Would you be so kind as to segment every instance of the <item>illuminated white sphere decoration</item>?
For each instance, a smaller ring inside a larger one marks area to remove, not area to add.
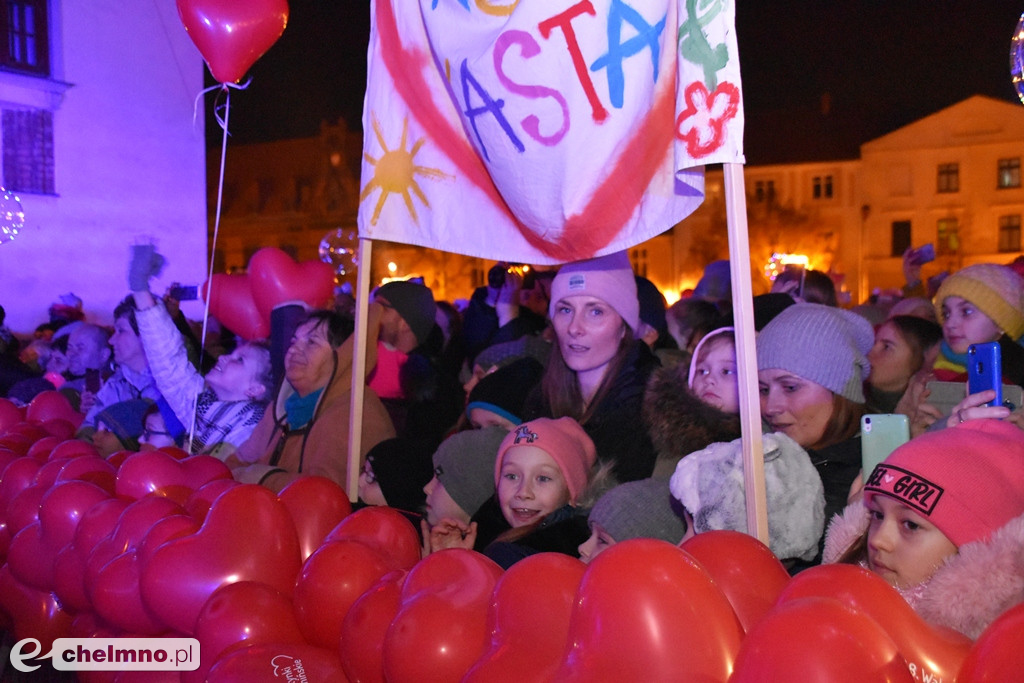
[[[23,227],[25,215],[19,197],[0,186],[0,244],[13,240],[18,234],[19,230]]]
[[[1010,71],[1013,84],[1019,98],[1024,102],[1024,14],[1022,14],[1012,38],[1011,42],[1010,57]]]
[[[357,259],[354,248],[355,234],[346,234],[345,230],[340,227],[327,233],[322,239],[319,245],[319,256],[322,261],[334,267],[336,275],[345,275],[348,271],[356,266]]]

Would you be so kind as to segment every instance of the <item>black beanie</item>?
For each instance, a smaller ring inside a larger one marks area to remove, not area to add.
[[[466,405],[466,417],[475,408],[480,408],[502,416],[518,426],[523,420],[522,413],[527,396],[540,380],[544,370],[543,365],[532,357],[523,357],[483,377],[471,391]]]
[[[425,494],[422,488],[433,478],[432,449],[427,441],[396,437],[378,443],[367,453],[367,460],[371,465],[374,476],[389,507],[411,512],[419,512],[425,503]]]

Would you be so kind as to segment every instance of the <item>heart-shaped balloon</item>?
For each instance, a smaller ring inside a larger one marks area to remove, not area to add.
[[[745,637],[736,660],[730,683],[741,683],[769,681],[826,681],[838,683],[910,683],[915,680],[893,641],[881,626],[868,615],[832,599],[820,597],[805,597],[779,605],[758,622]]]
[[[91,610],[92,606],[85,588],[86,563],[94,547],[113,531],[122,512],[127,505],[126,501],[114,498],[109,498],[94,505],[82,518],[76,528],[74,538],[57,556],[54,567],[54,590],[64,608],[78,612]]]
[[[13,577],[7,566],[0,566],[0,611],[6,612],[13,622],[13,633],[15,640],[34,638],[41,642],[41,655],[51,651],[54,639],[68,637],[72,620],[71,616],[63,610],[52,592],[36,590],[25,585]]]
[[[1024,603],[1021,603],[1003,613],[989,625],[973,645],[956,678],[957,683],[977,683],[1015,680],[1024,669],[1024,650],[1021,646],[1021,635],[1024,631]]]
[[[22,421],[24,417],[22,409],[6,398],[0,398],[0,437],[12,426]]]
[[[169,541],[157,548],[142,564],[141,591],[146,606],[170,628],[183,633],[193,633],[197,616],[209,596],[222,585],[245,580],[262,582],[290,597],[301,565],[298,539],[289,514],[273,493],[259,485],[243,485],[226,490],[214,502],[200,530],[194,535]]]
[[[225,464],[216,458],[206,455],[197,455],[179,461],[159,450],[136,453],[125,460],[118,472],[116,490],[117,496],[136,499],[152,493],[174,497],[183,493],[180,500],[184,501],[191,493],[212,481],[220,479],[231,479],[231,471]]]
[[[279,39],[287,24],[289,10],[287,0],[248,0],[241,2],[234,0],[177,0],[179,15],[184,27],[206,61],[215,79],[221,83],[238,82],[250,67]]]
[[[242,484],[232,479],[217,479],[204,485],[192,493],[184,503],[185,511],[200,523],[204,520],[214,500],[227,490]]]
[[[362,542],[380,552],[389,559],[394,569],[408,570],[418,563],[420,558],[419,533],[409,520],[396,509],[385,506],[370,506],[361,509],[345,517],[327,536],[325,541],[348,539]]]
[[[331,649],[338,649],[344,617],[354,602],[367,590],[392,569],[390,563],[381,553],[358,541],[342,540],[325,543],[306,560],[296,581],[294,596],[295,614],[306,641],[314,645]]]
[[[343,668],[350,681],[364,683],[384,683],[383,646],[387,631],[401,606],[401,594],[406,572],[394,571],[386,575],[363,594],[350,608],[343,623],[339,652]]]
[[[637,538],[617,543],[603,551],[589,564],[580,585],[569,627],[569,648],[554,679],[562,681],[668,680],[728,680],[742,637],[742,629],[726,596],[690,555],[679,548],[661,540]]]
[[[466,683],[484,683],[500,679],[521,680],[549,680],[558,668],[566,649],[570,620],[578,587],[587,566],[575,558],[556,553],[539,553],[521,560],[508,569],[495,586],[488,621],[491,640],[489,648],[462,680]]]
[[[41,422],[39,426],[46,430],[50,435],[54,436],[63,441],[73,438],[76,428],[72,423],[62,418],[54,418]]]
[[[919,679],[954,680],[971,647],[971,640],[965,636],[949,629],[936,628],[925,622],[903,598],[880,576],[862,567],[844,564],[831,564],[813,567],[800,573],[792,579],[780,595],[777,604],[806,597],[825,597],[842,602],[858,612],[868,615],[884,629],[896,644],[901,655],[919,674]]]
[[[77,429],[84,419],[84,415],[75,409],[65,395],[55,390],[41,392],[35,396],[29,404],[26,411],[26,420],[33,423],[40,424],[52,419],[62,419],[70,423]]]
[[[696,559],[705,571],[724,592],[746,632],[773,607],[779,595],[790,580],[789,574],[768,547],[749,534],[730,530],[716,530],[694,535],[679,546]]]
[[[327,264],[318,260],[298,263],[284,251],[275,247],[263,247],[251,257],[248,268],[253,298],[264,320],[269,321],[271,311],[280,303],[301,300],[313,308],[322,308],[333,298],[334,270]]]
[[[55,436],[46,436],[35,441],[25,455],[41,462],[45,462],[52,451],[60,442]]]
[[[76,439],[68,439],[54,447],[49,456],[49,460],[66,459],[73,459],[82,456],[93,456],[100,457],[97,449],[90,443]]]
[[[181,683],[201,683],[206,680],[208,671],[216,661],[240,646],[274,643],[305,644],[293,611],[291,600],[278,591],[258,582],[243,581],[224,586],[213,593],[203,606],[196,623],[195,636],[200,644],[200,665],[197,670],[181,672]]]
[[[486,628],[490,599],[495,584],[503,572],[499,566],[481,554],[470,550],[451,549],[430,554],[409,572],[402,589],[402,605],[389,628],[384,642],[383,655],[385,678],[390,683],[461,680],[484,651],[488,643]]]
[[[279,492],[278,497],[289,511],[295,524],[304,561],[323,543],[328,533],[336,527],[352,510],[351,503],[344,489],[332,480],[318,476],[307,476],[296,479]]]
[[[346,680],[336,652],[305,644],[289,643],[260,644],[229,651],[209,670],[208,683],[250,683],[254,681],[335,681],[342,683]]]
[[[210,314],[231,331],[246,340],[264,339],[269,336],[269,319],[262,316],[254,300],[249,276],[245,274],[214,274],[209,282],[203,287],[204,299],[208,302]]]

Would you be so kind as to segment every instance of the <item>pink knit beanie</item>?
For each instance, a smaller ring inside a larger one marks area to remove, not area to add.
[[[557,302],[565,297],[577,295],[588,295],[601,299],[614,309],[636,335],[640,322],[640,308],[635,277],[626,252],[622,251],[598,257],[569,263],[561,267],[552,283],[549,310],[549,315],[554,318]]]
[[[984,540],[1011,520],[1024,514],[1024,431],[1012,424],[994,419],[968,421],[950,428],[916,437],[896,450],[872,472],[864,488],[864,498],[866,505],[876,495],[883,494],[896,499],[930,521],[957,547],[973,541]]]
[[[596,460],[596,450],[593,442],[576,420],[569,417],[564,417],[557,419],[540,418],[519,425],[505,437],[499,447],[495,467],[495,487],[499,484],[503,459],[506,452],[517,446],[533,446],[545,452],[555,460],[565,479],[569,490],[571,504],[575,504],[577,498],[587,485],[590,471]]]

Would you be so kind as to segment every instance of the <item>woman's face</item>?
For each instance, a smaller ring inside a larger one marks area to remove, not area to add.
[[[114,332],[110,339],[110,343],[113,349],[115,361],[121,365],[126,365],[133,369],[138,370],[147,366],[146,358],[140,337],[134,331],[127,317],[119,317],[114,324]]]
[[[876,331],[874,345],[867,355],[871,368],[867,383],[879,390],[893,392],[905,390],[911,377],[916,370],[913,350],[894,323],[888,322],[881,325]]]
[[[301,397],[325,386],[330,379],[333,368],[333,358],[334,352],[326,337],[324,325],[321,321],[311,320],[299,326],[293,336],[285,357],[285,377]]]
[[[577,373],[581,386],[598,386],[610,361],[614,358],[627,329],[622,319],[611,306],[601,299],[587,295],[574,295],[561,298],[556,304],[552,321],[557,337],[561,354],[567,366]]]
[[[540,521],[546,516],[569,502],[569,490],[563,475],[556,461],[546,452],[534,446],[520,445],[509,449],[503,456],[497,490],[498,498],[503,515],[512,527],[526,526]]]
[[[1003,331],[987,316],[983,313],[972,303],[960,297],[950,296],[943,301],[941,306],[943,335],[946,342],[953,352],[959,354],[965,354],[971,344],[984,343],[998,340]]]
[[[761,411],[773,431],[783,432],[803,447],[810,447],[821,439],[829,423],[833,410],[833,395],[831,391],[815,383],[781,369],[767,369],[758,372]]]
[[[957,553],[957,548],[943,533],[926,519],[905,505],[887,495],[875,494],[867,505],[870,518],[868,530],[868,565],[871,570],[886,580],[889,584],[899,588],[910,588],[928,580],[949,556]]]

